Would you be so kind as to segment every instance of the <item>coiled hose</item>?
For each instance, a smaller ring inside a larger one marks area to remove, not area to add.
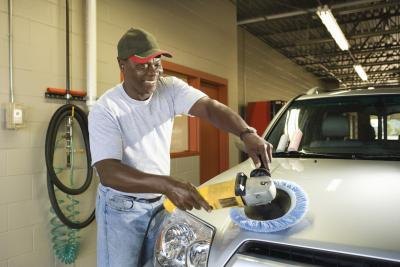
[[[51,208],[51,212],[53,216],[50,221],[51,227],[51,233],[52,237],[51,240],[53,244],[53,249],[55,254],[60,261],[65,264],[69,264],[73,263],[76,259],[78,255],[80,247],[80,238],[78,234],[79,230],[77,229],[72,229],[63,224],[55,213],[53,208]],[[66,208],[69,213],[70,211],[69,219],[74,220],[75,215],[79,215],[79,211],[75,210],[75,206],[79,204],[79,201],[75,200],[70,195],[66,195],[69,203],[62,199],[58,199],[58,204],[63,206],[67,204]],[[64,170],[60,167],[58,173]],[[55,193],[60,191],[56,188]],[[72,177],[70,174],[70,180]]]
[[[47,184],[49,197],[52,208],[51,213],[55,215],[50,221],[52,228],[51,232],[54,252],[61,262],[68,264],[75,262],[80,246],[78,233],[79,229],[86,227],[94,220],[95,214],[94,210],[86,220],[80,222],[76,218],[79,214],[77,207],[79,201],[73,198],[73,195],[82,194],[90,185],[92,180],[93,170],[91,167],[91,161],[88,130],[87,115],[78,107],[71,104],[66,104],[58,109],[54,114],[50,121],[46,135],[45,152],[47,172]],[[62,183],[58,175],[67,168],[53,167],[55,147],[65,138],[70,149],[66,152],[68,161],[66,167],[70,169],[69,178],[69,183],[72,187],[74,183],[74,143],[71,134],[70,139],[65,135],[59,140],[57,140],[57,135],[62,122],[66,120],[70,119],[71,129],[73,120],[78,122],[82,134],[86,152],[87,169],[85,181],[81,187],[77,188],[71,188]],[[57,194],[62,192],[66,194],[66,200],[62,199],[57,199]],[[67,213],[67,215],[62,211],[61,206]]]

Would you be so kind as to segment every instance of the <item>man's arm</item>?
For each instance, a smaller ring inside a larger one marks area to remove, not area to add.
[[[246,123],[240,116],[225,105],[217,101],[204,96],[194,104],[190,109],[189,114],[205,119],[218,128],[238,136],[242,133],[249,127]],[[272,157],[272,145],[266,142],[259,136],[255,133],[247,133],[242,135],[242,139],[245,145],[248,154],[256,165],[257,167],[260,163],[260,157],[267,170]]]
[[[203,208],[208,211],[212,209],[198,192],[194,186],[188,182],[182,182],[169,176],[158,175],[146,173],[126,165],[115,159],[106,159],[95,163],[95,166],[100,178],[102,184],[109,187],[125,192],[146,193],[158,193],[165,194],[179,209],[186,210],[191,210],[193,207],[197,209]]]

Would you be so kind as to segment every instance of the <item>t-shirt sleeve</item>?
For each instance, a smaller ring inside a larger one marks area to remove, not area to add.
[[[91,154],[92,162],[92,166],[97,162],[106,159],[115,159],[122,160],[122,143],[121,132],[119,128],[118,124],[111,114],[104,109],[103,107],[99,106],[95,106],[89,113],[88,120],[89,134]]]
[[[206,94],[195,88],[189,85],[185,82],[178,78],[174,77],[172,79],[172,83],[174,95],[173,94],[174,100],[174,105],[175,115],[183,114],[188,115],[190,108],[201,98],[207,96]]]

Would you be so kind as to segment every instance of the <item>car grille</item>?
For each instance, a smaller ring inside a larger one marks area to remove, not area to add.
[[[341,253],[292,246],[256,241],[248,241],[241,246],[236,253],[254,257],[267,258],[271,260],[274,259],[287,262],[296,263],[302,263],[306,265],[330,266],[341,267],[353,266],[358,267],[394,267],[400,266],[400,262],[398,262],[387,260],[372,258],[364,256],[352,255]]]

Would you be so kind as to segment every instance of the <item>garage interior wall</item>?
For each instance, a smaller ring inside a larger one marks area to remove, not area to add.
[[[65,0],[13,0],[14,47],[14,81],[15,101],[24,105],[26,109],[25,128],[14,131],[4,130],[4,104],[9,101],[8,60],[8,9],[7,0],[0,0],[0,102],[1,106],[0,151],[0,267],[33,266],[65,266],[55,260],[51,247],[49,231],[49,204],[46,186],[46,178],[44,158],[45,133],[51,116],[64,102],[44,99],[44,92],[47,87],[65,88]],[[119,39],[129,27],[141,27],[154,34],[163,48],[174,54],[172,62],[228,79],[228,104],[236,111],[238,106],[237,71],[237,39],[235,6],[229,1],[168,1],[99,0],[97,4],[97,45],[98,89],[99,95],[119,82],[119,72],[116,59],[116,46]],[[85,0],[71,0],[71,82],[72,89],[85,89]],[[95,266],[96,228],[94,223],[81,232],[81,252],[74,266]],[[190,157],[172,160],[172,173],[183,179],[199,179],[192,169],[199,169],[198,157]],[[231,140],[230,145],[230,166],[238,162],[237,151]]]
[[[13,0],[14,47],[14,81],[15,101],[26,107],[25,128],[14,131],[4,130],[4,104],[9,101],[8,60],[8,9],[7,0],[0,0],[0,102],[1,106],[0,121],[1,125],[0,132],[0,267],[33,266],[65,266],[55,260],[51,247],[49,231],[49,203],[47,194],[44,155],[45,135],[50,117],[63,101],[44,99],[45,87],[65,88],[65,0]],[[311,85],[318,84],[309,75],[244,31],[237,29],[235,6],[229,1],[196,0],[190,1],[167,1],[99,0],[97,4],[97,38],[98,96],[119,82],[119,72],[116,60],[116,44],[124,32],[130,27],[141,27],[154,34],[163,48],[173,53],[172,62],[228,79],[228,104],[237,112],[238,105],[251,101],[269,99],[287,99]],[[71,0],[71,81],[73,89],[85,89],[85,0]],[[74,266],[95,266],[96,228],[94,223],[80,233],[82,237],[81,252]],[[195,183],[198,179],[199,167],[198,157],[172,159],[172,174]],[[230,137],[230,167],[238,162],[238,153]],[[294,86],[295,81],[303,84],[302,89]],[[273,74],[259,72],[277,69]]]
[[[239,106],[244,107],[248,102],[274,100],[288,100],[314,87],[322,87],[325,85],[313,75],[300,67],[284,56],[261,41],[243,29],[238,27],[238,85],[239,91],[238,95]]]

